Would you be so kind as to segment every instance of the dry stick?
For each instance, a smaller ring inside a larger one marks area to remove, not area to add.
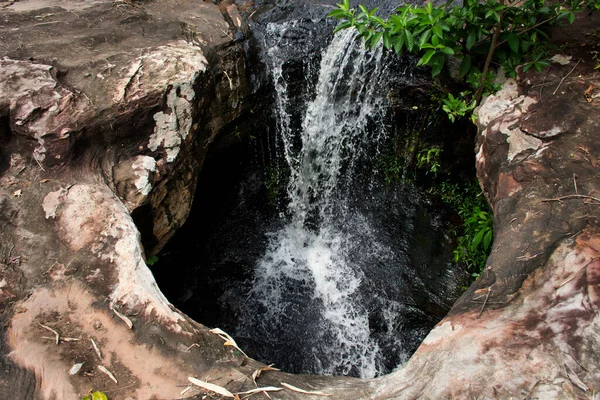
[[[223,71],[229,82],[230,90],[233,90],[234,88],[234,86],[232,80],[227,72],[228,71]]]
[[[546,23],[551,21],[551,20],[556,18],[559,16],[554,16],[540,22],[535,25],[520,32],[516,33],[517,35],[518,36],[519,36]],[[500,46],[504,44],[509,40],[507,39],[506,39],[496,45],[499,46]]]
[[[581,195],[578,194],[574,195],[569,195],[557,198],[543,199],[540,201],[545,202],[555,202],[553,201],[562,202],[563,200],[570,199],[580,198],[589,199],[595,201],[599,203],[600,203],[600,198],[593,197],[585,195]]]
[[[544,85],[545,85],[548,74],[551,68],[548,68],[547,70],[540,88],[539,94],[540,98],[540,102],[543,103],[543,95],[542,97],[543,91]]]
[[[575,193],[578,194],[577,180],[577,176],[574,172],[573,175],[573,177]]]
[[[492,41],[490,47],[484,66],[479,84],[479,87],[475,94],[476,105],[480,103],[483,94],[484,88],[484,84],[490,64],[494,54],[495,50],[498,45],[498,41],[502,26],[503,16],[503,11],[499,11],[499,20],[495,27],[494,33],[492,37]],[[499,2],[501,6],[504,6],[505,2],[504,0],[500,0]]]
[[[555,290],[559,289],[560,288],[568,283],[572,280],[591,263],[598,259],[598,257],[594,257],[596,258],[593,258],[588,262],[570,275],[569,276],[569,277],[561,282],[556,286],[555,285]]]
[[[55,340],[57,345],[58,345],[60,340],[60,336],[58,332],[57,331],[53,329],[48,326],[42,324],[38,322],[39,325],[43,328],[49,331],[54,333],[55,335]]]
[[[42,170],[43,171],[45,172],[45,170],[41,163],[40,162],[35,155],[33,157],[34,159]]]
[[[569,73],[562,78],[557,87],[553,93],[553,95],[555,95],[564,81],[575,69],[579,64],[581,62],[581,58],[576,64],[569,72]]]
[[[491,287],[492,286],[488,287],[488,291],[484,302],[483,303],[478,316],[477,318],[479,319],[481,316],[487,303],[489,296],[491,292]]]
[[[540,380],[538,380],[532,387],[528,393],[525,399],[525,400],[529,400],[533,391],[537,385],[542,381]]]

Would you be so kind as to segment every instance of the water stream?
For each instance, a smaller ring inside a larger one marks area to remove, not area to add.
[[[277,93],[278,136],[283,144],[284,155],[291,173],[287,191],[289,199],[285,217],[287,221],[278,231],[268,233],[269,241],[264,255],[257,263],[249,299],[249,307],[260,310],[245,326],[263,325],[265,332],[280,332],[291,324],[305,326],[305,334],[313,344],[307,348],[312,362],[321,373],[332,374],[358,373],[364,377],[372,377],[378,372],[377,357],[380,348],[370,335],[368,314],[358,290],[365,276],[361,269],[351,258],[353,245],[369,239],[369,233],[374,229],[349,204],[349,192],[353,183],[354,170],[366,155],[364,151],[379,141],[367,133],[366,125],[371,121],[376,121],[384,100],[379,93],[382,64],[381,51],[367,52],[351,30],[335,36],[322,55],[315,98],[308,105],[302,125],[300,148],[294,148],[295,133],[289,126],[287,94],[277,47],[270,49],[271,70]],[[371,242],[362,249],[375,259],[385,259],[390,250]],[[384,129],[379,129],[375,135],[385,135]],[[356,226],[349,230],[351,221]]]

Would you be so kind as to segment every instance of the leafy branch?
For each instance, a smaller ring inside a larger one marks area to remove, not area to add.
[[[349,0],[345,0],[330,13],[331,17],[342,20],[335,30],[355,28],[370,48],[382,43],[385,48],[401,55],[405,52],[420,56],[417,66],[425,65],[431,67],[433,78],[441,73],[448,57],[457,57],[460,61],[458,76],[469,81],[469,76],[476,75],[480,78],[478,84],[473,84],[475,105],[479,103],[489,87],[484,84],[492,65],[502,65],[510,76],[516,76],[516,66],[521,65],[541,71],[548,63],[543,52],[539,50],[548,39],[547,28],[564,20],[573,23],[576,14],[586,7],[591,10],[600,10],[600,0],[566,0],[548,3],[544,0],[526,0],[516,7],[514,0],[465,0],[462,6],[453,5],[450,1],[440,7],[427,3],[422,8],[409,4],[401,6],[387,20],[377,16],[377,8],[369,10],[361,4],[357,9],[350,7]]]

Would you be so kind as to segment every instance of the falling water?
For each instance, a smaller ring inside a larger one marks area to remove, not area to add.
[[[358,293],[365,275],[350,256],[357,243],[368,238],[372,227],[358,215],[353,215],[348,201],[355,171],[373,143],[378,139],[367,133],[367,123],[375,121],[382,111],[384,99],[379,93],[382,68],[381,51],[367,52],[352,31],[346,31],[335,36],[322,57],[315,97],[308,105],[302,124],[300,149],[294,148],[296,133],[290,128],[286,84],[282,74],[282,60],[277,58],[277,47],[271,49],[271,70],[277,94],[278,133],[291,174],[287,189],[289,200],[287,208],[288,222],[278,230],[268,234],[269,240],[265,254],[257,263],[249,303],[260,310],[250,323],[262,325],[265,332],[278,332],[305,327],[296,339],[313,343],[305,348],[311,356],[304,367],[326,374],[357,374],[364,377],[373,377],[378,371],[377,363],[379,347],[371,337],[368,314]],[[362,243],[366,251],[379,258],[385,258],[389,250],[373,244]],[[381,128],[375,136],[385,134]]]

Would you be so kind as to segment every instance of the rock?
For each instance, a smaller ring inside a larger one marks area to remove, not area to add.
[[[76,0],[71,2],[22,0],[0,8],[0,204],[0,317],[3,324],[0,359],[0,391],[16,398],[80,398],[92,388],[114,393],[115,398],[180,398],[189,376],[238,392],[256,388],[253,375],[263,365],[242,355],[205,327],[178,311],[165,299],[144,262],[145,252],[131,214],[147,206],[154,241],[148,252],[159,249],[185,220],[195,191],[196,176],[208,150],[233,121],[243,116],[250,90],[241,46],[226,35],[231,28],[218,6],[209,2]],[[597,363],[600,296],[600,228],[598,222],[598,102],[586,100],[589,87],[600,87],[599,75],[575,69],[570,84],[557,87],[572,65],[564,65],[545,77],[523,73],[479,109],[478,174],[495,216],[495,243],[485,271],[437,326],[406,365],[390,375],[369,381],[340,377],[296,376],[275,371],[263,371],[258,385],[283,387],[285,382],[301,389],[331,394],[330,399],[501,398],[547,398],[578,399],[600,390],[600,374]],[[288,389],[270,394],[273,398],[304,399],[304,394]],[[200,388],[191,388],[187,396],[206,395]],[[68,375],[74,364],[84,363],[77,374]],[[230,1],[226,11],[233,22],[235,13]],[[538,90],[542,79],[554,89]],[[118,384],[111,379],[99,366],[111,372]]]

